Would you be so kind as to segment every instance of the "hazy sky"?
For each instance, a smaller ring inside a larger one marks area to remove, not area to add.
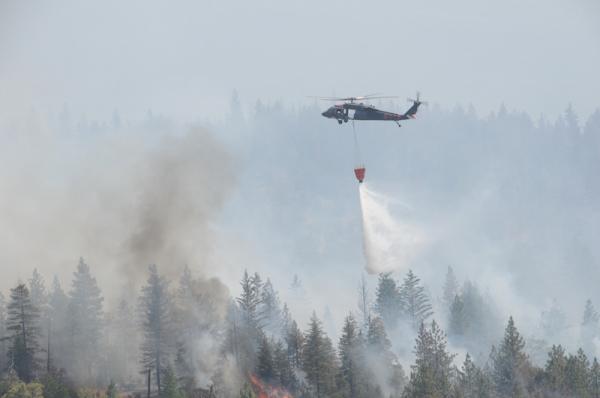
[[[338,0],[334,1],[228,0],[179,1],[42,1],[0,0],[0,114],[34,107],[40,111],[57,110],[66,102],[77,113],[84,112],[91,118],[107,118],[115,107],[132,118],[149,109],[186,119],[216,117],[226,110],[232,91],[236,88],[247,108],[258,98],[269,101],[280,99],[291,104],[305,103],[307,95],[356,94],[378,92],[405,97],[420,89],[429,100],[448,106],[473,103],[479,112],[484,114],[504,103],[510,108],[524,109],[535,115],[543,113],[553,118],[571,102],[584,118],[600,104],[600,3],[596,0],[520,0],[484,1],[472,0],[378,1]]]

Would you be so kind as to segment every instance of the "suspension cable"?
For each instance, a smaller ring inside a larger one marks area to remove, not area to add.
[[[352,120],[352,128],[353,130],[354,144],[355,160],[356,164],[361,166],[363,165],[361,156],[359,143],[358,139],[358,135],[357,128],[356,128],[354,120]]]

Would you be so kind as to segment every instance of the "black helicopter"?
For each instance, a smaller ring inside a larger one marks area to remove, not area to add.
[[[398,98],[391,96],[381,96],[378,94],[372,94],[364,96],[340,98],[328,97],[317,97],[322,100],[333,101],[343,101],[344,103],[334,105],[321,114],[327,118],[336,119],[339,124],[346,123],[350,120],[364,121],[369,120],[394,121],[401,127],[399,121],[411,119],[415,118],[418,109],[421,104],[426,104],[426,102],[420,100],[420,94],[418,91],[415,99],[408,99],[413,105],[403,114],[399,114],[378,109],[371,105],[358,101],[388,98]],[[349,111],[353,111],[352,115]]]

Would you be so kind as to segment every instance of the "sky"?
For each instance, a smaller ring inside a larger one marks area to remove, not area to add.
[[[333,95],[358,95],[376,92],[400,96],[399,102],[419,89],[429,101],[449,107],[472,104],[484,115],[504,104],[510,109],[526,110],[531,114],[556,118],[571,102],[584,119],[598,106],[600,58],[600,4],[595,0],[505,0],[501,1],[447,0],[406,1],[380,0],[369,2],[350,0],[289,2],[276,0],[128,1],[107,0],[100,2],[66,0],[42,1],[0,0],[0,115],[36,109],[42,112],[55,112],[66,104],[76,113],[92,118],[105,118],[116,109],[132,118],[146,113],[148,109],[184,120],[219,119],[228,109],[232,91],[237,90],[248,112],[257,100],[295,105],[312,101],[306,96]]]

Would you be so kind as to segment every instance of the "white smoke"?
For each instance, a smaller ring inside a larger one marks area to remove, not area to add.
[[[363,183],[359,185],[360,202],[361,206],[365,254],[367,262],[367,271],[371,274],[401,270],[406,270],[411,261],[415,259],[424,246],[425,241],[424,234],[414,222],[410,220],[410,208],[402,203],[403,216],[391,214],[391,204],[400,203],[396,201],[392,202],[387,196],[376,192]]]

